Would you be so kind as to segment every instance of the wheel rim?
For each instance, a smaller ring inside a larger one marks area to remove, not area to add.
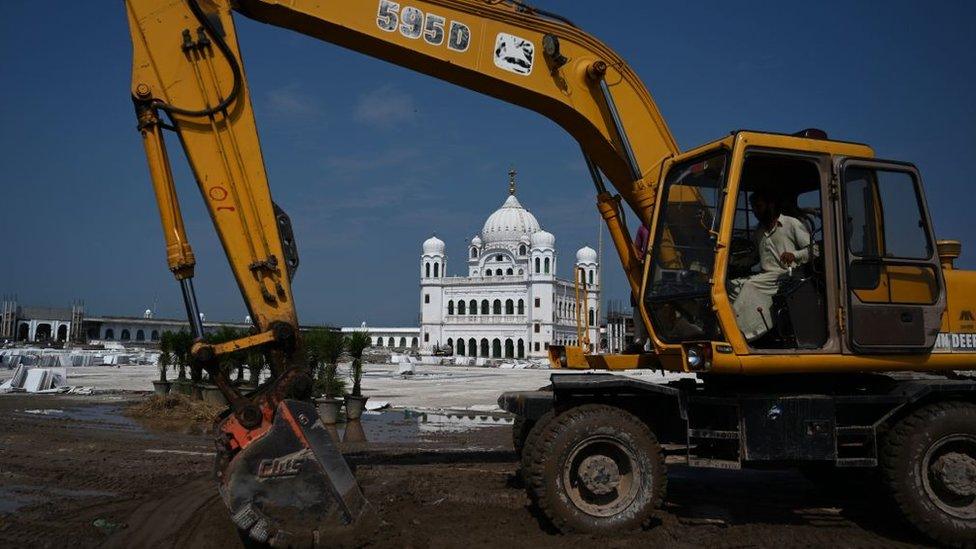
[[[976,436],[964,434],[946,436],[933,443],[928,449],[921,464],[924,489],[932,502],[943,511],[955,517],[969,520],[976,519]]]
[[[615,515],[627,509],[637,497],[644,474],[633,451],[623,442],[607,436],[591,436],[577,443],[570,453],[563,470],[562,478],[566,493],[576,508],[589,515],[597,517],[607,517]]]

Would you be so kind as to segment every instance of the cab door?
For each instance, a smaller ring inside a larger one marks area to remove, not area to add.
[[[938,334],[945,305],[945,287],[936,249],[934,236],[917,170],[910,164],[843,157],[835,163],[835,177],[839,181],[838,222],[841,278],[848,304],[845,310],[848,346],[852,351],[860,353],[919,353],[931,351]]]

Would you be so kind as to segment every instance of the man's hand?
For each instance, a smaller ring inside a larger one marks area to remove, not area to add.
[[[784,251],[780,257],[780,261],[784,266],[788,266],[795,262],[795,256],[792,252]]]

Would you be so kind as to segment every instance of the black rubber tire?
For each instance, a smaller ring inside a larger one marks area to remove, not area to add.
[[[541,451],[539,442],[541,434],[546,425],[550,423],[555,416],[555,410],[549,410],[538,419],[532,423],[531,427],[523,431],[525,434],[522,444],[522,449],[519,454],[520,462],[520,475],[527,487],[528,485],[527,472],[527,465],[532,462],[544,459],[545,455]],[[529,492],[530,499],[533,497],[530,490]]]
[[[530,498],[554,526],[563,533],[580,532],[607,534],[641,528],[663,501],[666,490],[666,468],[663,454],[655,436],[642,420],[619,408],[605,405],[587,404],[563,412],[543,425],[541,421],[530,434],[523,456],[523,470]],[[610,438],[627,448],[634,456],[635,466],[640,471],[635,480],[636,494],[633,500],[621,511],[609,516],[597,516],[583,511],[574,503],[564,486],[563,473],[574,447],[579,443],[595,435]]]
[[[515,416],[512,426],[512,434],[513,448],[517,456],[521,459],[526,438],[528,436],[528,432],[533,427],[534,422],[528,420],[523,416]]]
[[[939,508],[925,490],[923,477],[928,474],[922,471],[924,457],[931,445],[946,436],[962,434],[976,435],[976,405],[970,403],[950,401],[924,406],[899,421],[886,435],[882,443],[880,461],[884,479],[895,504],[910,524],[922,533],[937,542],[948,546],[964,548],[976,548],[976,519],[966,519],[953,516]]]

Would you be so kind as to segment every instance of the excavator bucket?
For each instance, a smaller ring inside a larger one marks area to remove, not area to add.
[[[284,400],[278,406],[270,427],[233,456],[218,455],[216,472],[220,486],[220,493],[238,529],[256,542],[276,547],[309,547],[327,544],[331,546],[352,544],[372,516],[372,512],[343,456],[311,403],[295,400]]]

